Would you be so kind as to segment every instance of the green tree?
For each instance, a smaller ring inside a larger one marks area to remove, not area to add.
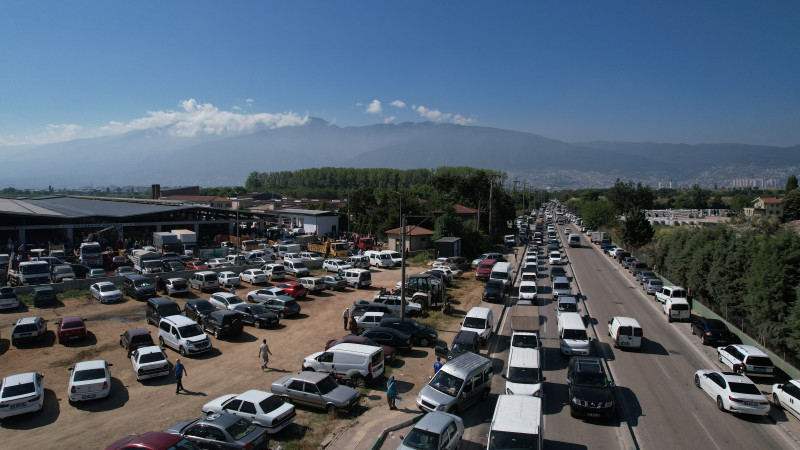
[[[442,214],[434,220],[434,232],[433,239],[436,240],[444,237],[455,236],[463,236],[463,226],[461,221],[455,213],[455,209],[452,205],[448,205],[442,209]]]
[[[619,232],[621,240],[632,247],[637,248],[644,246],[651,241],[654,235],[655,231],[642,210],[636,209],[626,215],[626,219],[622,223]]]
[[[798,180],[796,176],[794,175],[790,175],[787,180],[785,190],[787,194],[798,187]]]
[[[785,195],[782,202],[784,209],[784,220],[796,220],[800,219],[800,189],[793,189]]]
[[[609,202],[600,200],[589,202],[582,206],[582,218],[583,222],[588,228],[596,230],[603,226],[612,226],[616,221],[616,213],[613,207]]]
[[[730,206],[731,210],[735,212],[742,213],[744,208],[752,206],[753,197],[749,195],[741,193],[733,195]]]
[[[690,192],[690,207],[694,209],[704,209],[708,208],[708,202],[711,196],[711,191],[706,189],[702,189],[698,184],[694,184]]]

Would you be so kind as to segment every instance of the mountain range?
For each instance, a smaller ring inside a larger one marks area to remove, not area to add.
[[[0,168],[3,185],[23,188],[104,186],[115,185],[209,186],[242,185],[251,171],[267,172],[326,166],[366,168],[388,167],[401,169],[467,166],[507,171],[510,178],[537,185],[559,188],[606,187],[617,178],[650,184],[670,180],[680,184],[727,185],[734,178],[784,178],[800,169],[800,145],[792,147],[734,144],[680,144],[637,142],[591,142],[569,143],[530,133],[495,128],[428,122],[341,127],[312,117],[303,125],[260,130],[240,135],[200,135],[192,137],[177,136],[168,127],[129,132],[125,134],[47,144],[0,147],[4,163]]]

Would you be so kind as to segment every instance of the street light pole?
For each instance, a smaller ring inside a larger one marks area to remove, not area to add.
[[[400,240],[401,270],[400,297],[401,295],[401,323],[404,322],[406,301],[405,296],[406,291],[405,276],[406,269],[405,254],[405,223],[402,212],[402,193],[398,191],[394,191],[399,195],[400,225]]]

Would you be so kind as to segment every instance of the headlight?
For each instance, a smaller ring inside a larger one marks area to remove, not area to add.
[[[436,407],[437,412],[438,411],[446,411],[446,405],[440,405]]]
[[[576,397],[573,397],[572,400],[573,404],[580,405],[582,404],[581,400]]]

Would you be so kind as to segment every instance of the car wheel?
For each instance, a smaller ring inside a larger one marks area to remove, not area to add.
[[[718,350],[718,358],[720,362],[723,362],[723,359],[720,352]]]
[[[304,371],[316,372],[315,371],[315,369],[311,367],[307,367],[303,366],[301,368],[301,372]]]
[[[420,342],[420,346],[425,347],[426,347],[429,345],[429,341],[427,338],[423,338],[418,342]]]
[[[694,327],[692,326],[691,328],[690,326],[691,332],[692,335],[696,335],[696,332]]]
[[[254,300],[252,296],[248,296],[247,299],[248,302],[253,303],[254,303]]]
[[[158,338],[159,346],[161,347],[165,347],[165,343],[162,337],[160,337]]]
[[[364,378],[364,377],[359,376],[355,376],[353,380],[357,388],[364,388],[366,385],[366,381]]]
[[[718,409],[722,411],[726,411],[724,407],[724,404],[721,397],[719,395],[716,400]]]
[[[256,320],[255,319],[254,324],[255,328],[260,329],[262,326],[260,321]]]
[[[285,313],[283,312],[281,312],[278,314],[280,319],[284,319],[285,317]]]
[[[701,344],[703,345],[707,345],[707,341],[705,337],[706,336],[701,336]]]
[[[773,393],[773,402],[777,408],[782,408],[782,406],[778,396],[776,393]]]
[[[182,346],[179,347],[179,352],[182,356],[186,356],[186,351],[184,347]]]
[[[326,408],[327,412],[331,414],[336,414],[337,412],[337,408],[336,406],[332,404],[328,404]]]
[[[698,375],[695,375],[694,380],[695,386],[699,388],[701,387],[700,383],[700,379]]]

